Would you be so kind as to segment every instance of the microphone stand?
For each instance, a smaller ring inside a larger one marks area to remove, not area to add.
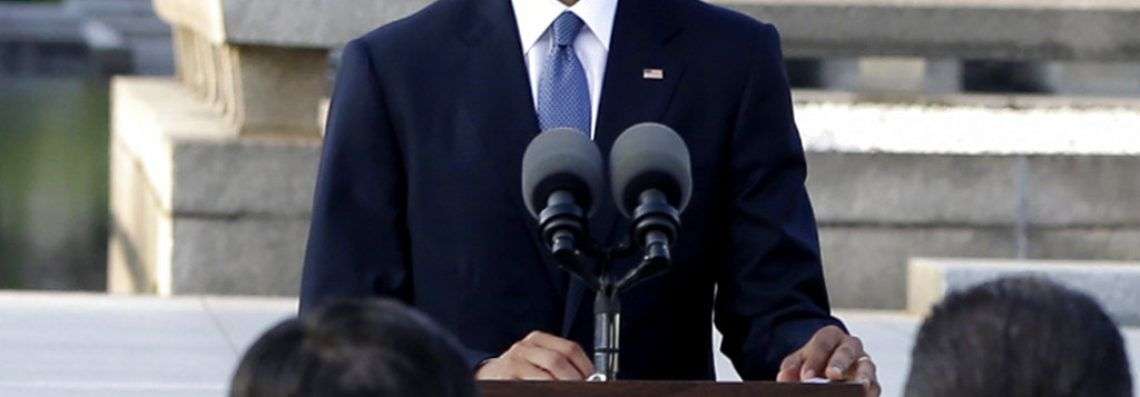
[[[619,294],[668,269],[671,262],[671,244],[680,224],[680,212],[669,204],[664,193],[654,188],[642,193],[632,218],[630,238],[634,243],[626,242],[607,249],[600,246],[588,236],[587,231],[581,221],[584,215],[568,192],[557,192],[548,198],[548,206],[540,213],[540,223],[552,254],[561,268],[585,282],[595,293],[595,311],[594,364],[597,372],[589,377],[589,381],[602,382],[615,380],[618,368],[621,308]],[[610,264],[616,259],[632,256],[640,250],[642,254],[641,261],[635,268],[623,275],[613,274]],[[592,269],[584,265],[588,257],[596,266]]]
[[[567,249],[553,250],[553,254],[562,268],[585,282],[595,293],[594,309],[595,313],[594,360],[596,371],[587,380],[593,382],[615,381],[618,370],[621,308],[619,294],[647,279],[659,274],[668,269],[671,258],[668,245],[656,244],[647,247],[639,265],[619,278],[612,271],[610,264],[615,259],[631,256],[638,251],[631,244],[625,243],[610,249],[602,249],[591,241],[588,246],[581,249]],[[595,272],[584,266],[582,261],[587,258],[593,258],[598,265]]]

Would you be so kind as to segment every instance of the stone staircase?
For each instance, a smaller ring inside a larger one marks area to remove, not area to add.
[[[810,189],[820,226],[825,268],[834,305],[842,308],[905,309],[907,262],[914,257],[957,257],[1140,261],[1140,139],[1135,138],[1140,120],[1140,101],[1125,99],[1103,100],[1047,97],[955,95],[909,99],[904,102],[864,95],[811,92],[796,92],[797,119],[808,155]]]
[[[1140,122],[1140,100],[968,95],[954,92],[931,96],[899,78],[885,79],[896,89],[843,92],[795,91],[796,110],[809,164],[808,186],[817,212],[829,289],[836,307],[901,310],[907,307],[907,262],[914,257],[952,257],[1138,261],[1140,254],[1140,141],[1134,137]],[[179,70],[178,79],[121,79],[115,82],[112,148],[112,215],[114,222],[108,267],[111,291],[180,294],[296,294],[320,143],[320,108],[327,100],[328,54],[350,38],[419,9],[427,0],[401,0],[361,3],[349,0],[296,0],[286,9],[274,0],[154,0],[156,12],[173,27]],[[720,4],[778,24],[790,57],[915,57],[935,71],[942,60],[981,56],[1005,60],[1138,61],[1140,5],[1112,0],[1097,0],[1079,8],[1047,0],[995,0],[987,3],[926,0],[884,6],[881,1],[805,2],[781,0],[715,0]],[[1096,29],[1061,35],[1058,21],[1094,21]],[[845,23],[843,36],[828,30],[851,14],[864,23]],[[1006,24],[999,21],[1043,18],[1039,24]],[[890,37],[908,37],[905,43],[891,43]]]

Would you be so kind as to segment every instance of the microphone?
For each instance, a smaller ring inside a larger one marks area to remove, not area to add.
[[[677,237],[680,224],[680,214],[688,205],[692,191],[692,176],[689,150],[682,139],[672,128],[656,123],[642,123],[629,128],[616,141],[610,153],[611,179],[613,198],[618,208],[624,216],[632,220],[634,242],[644,250],[646,262],[666,265],[671,259],[670,248]]]
[[[522,191],[526,207],[532,216],[539,222],[544,242],[555,256],[567,257],[575,254],[579,242],[588,242],[586,220],[595,209],[603,184],[603,162],[600,152],[586,134],[571,128],[559,128],[540,133],[527,147],[522,164]]]

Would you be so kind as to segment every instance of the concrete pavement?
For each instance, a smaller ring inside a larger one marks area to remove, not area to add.
[[[190,297],[168,298],[81,294],[0,292],[0,395],[44,397],[65,396],[224,396],[239,355],[264,329],[295,312],[296,299],[211,297]],[[868,350],[876,359],[886,396],[900,395],[909,361],[908,357],[918,318],[893,312],[841,311],[836,314],[845,320],[852,332],[862,337]],[[1140,361],[1140,329],[1127,329],[1125,333],[1133,363]],[[717,355],[718,376],[723,380],[739,379],[724,356]],[[1140,377],[1133,364],[1134,378]]]

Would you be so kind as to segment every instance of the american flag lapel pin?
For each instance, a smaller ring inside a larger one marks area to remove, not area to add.
[[[643,79],[648,80],[664,80],[664,70],[655,68],[648,68],[643,70]]]

